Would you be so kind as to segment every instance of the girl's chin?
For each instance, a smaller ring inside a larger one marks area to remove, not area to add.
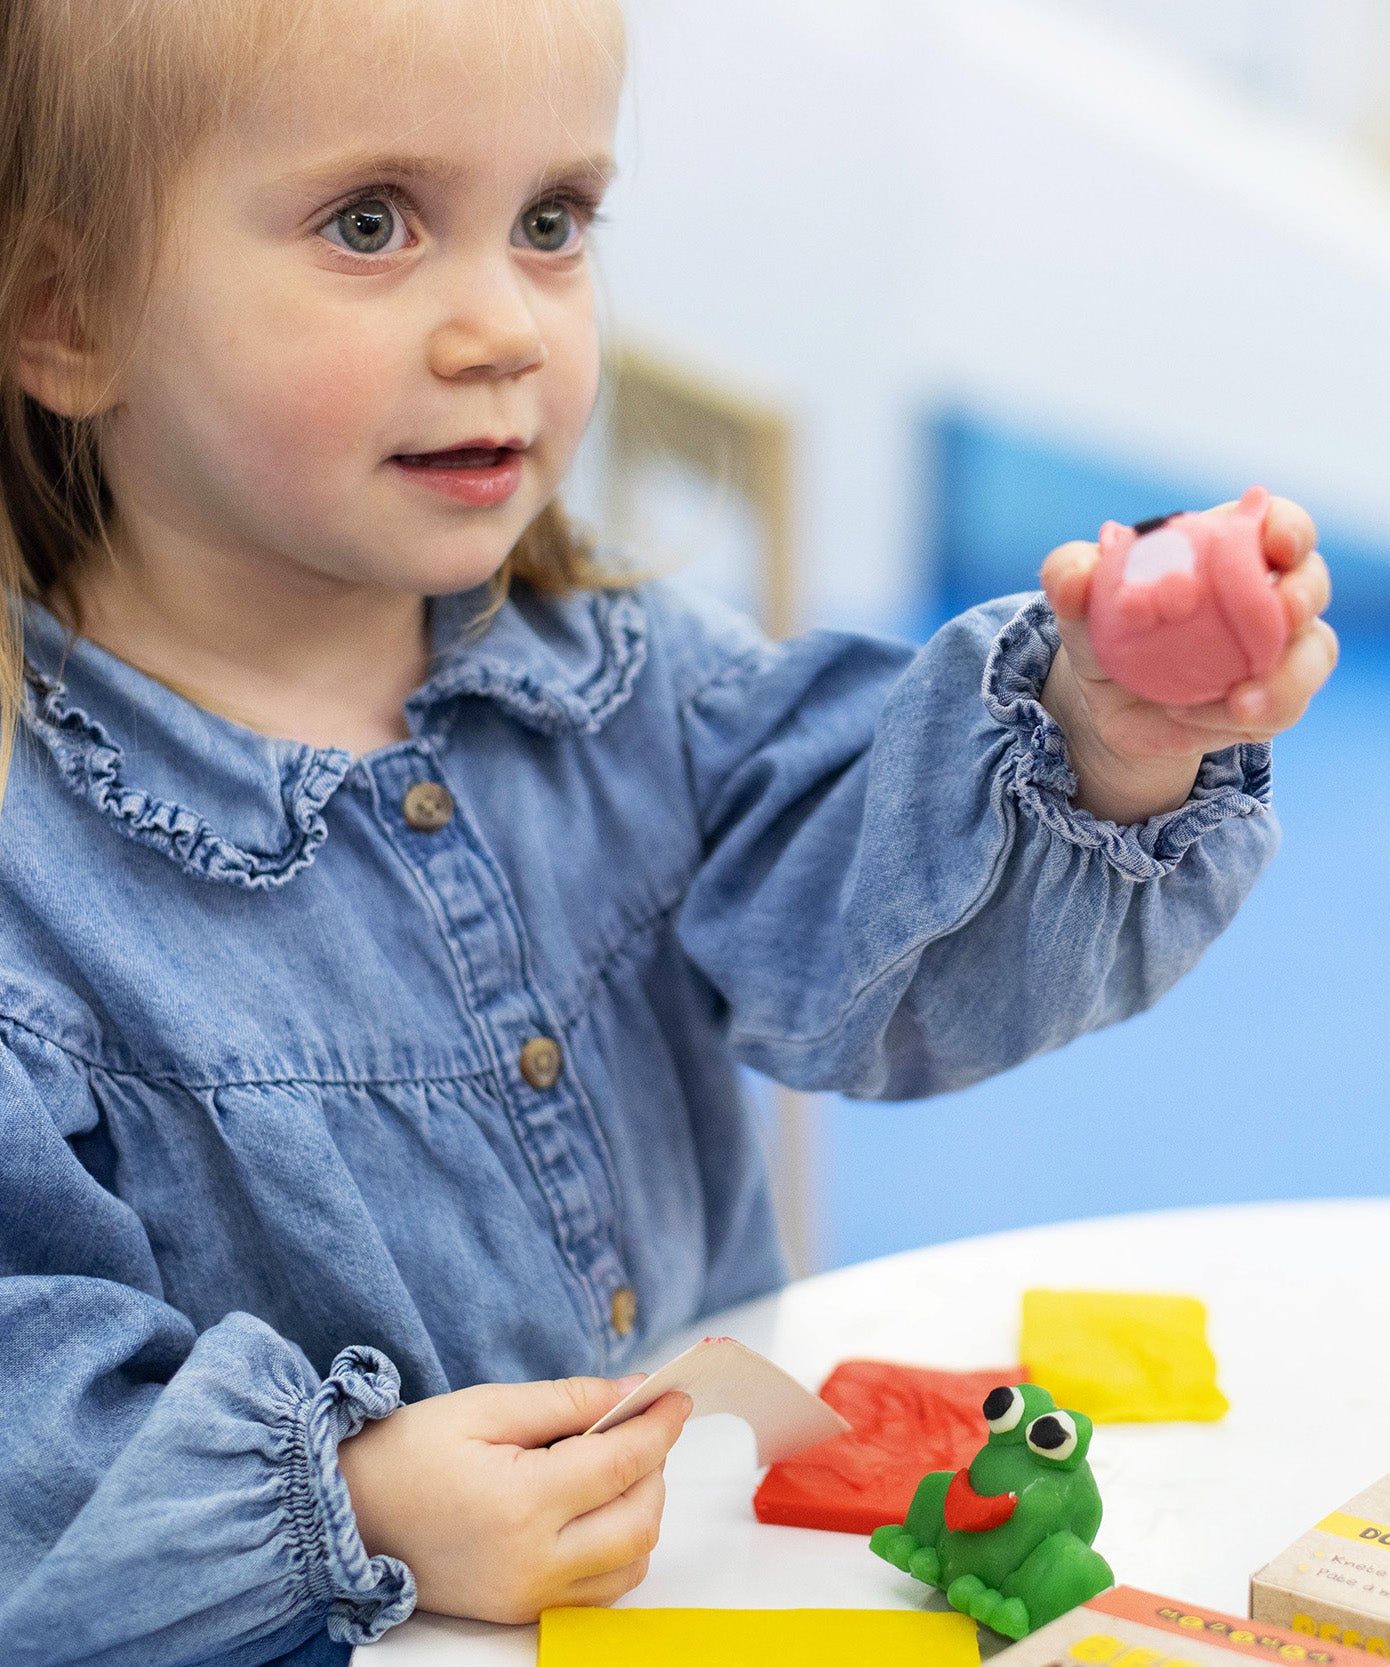
[[[387,592],[424,598],[468,591],[488,584],[502,568],[512,547],[510,543],[504,548],[465,552],[441,550],[432,559],[418,547],[403,553],[400,563],[384,567],[373,564],[373,570],[360,576],[368,586]]]

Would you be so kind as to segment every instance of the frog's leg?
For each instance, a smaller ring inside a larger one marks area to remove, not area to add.
[[[935,1543],[944,1526],[943,1503],[951,1478],[951,1472],[933,1472],[925,1476],[918,1486],[904,1524],[883,1526],[875,1530],[870,1538],[870,1549],[896,1567],[931,1585],[935,1585],[941,1571]]]
[[[918,1486],[903,1526],[923,1545],[935,1545],[944,1525],[944,1503],[953,1473],[946,1471],[936,1471],[924,1476]]]
[[[919,1545],[915,1537],[899,1526],[889,1525],[875,1530],[870,1539],[870,1549],[899,1569],[928,1585],[940,1585],[940,1561],[936,1549],[930,1545]]]
[[[1109,1564],[1084,1540],[1068,1530],[1052,1534],[1033,1550],[1020,1567],[1000,1582],[1003,1601],[985,1623],[1010,1637],[1020,1638],[1094,1597],[1115,1583]]]
[[[910,1555],[907,1572],[927,1586],[940,1587],[942,1580],[942,1564],[940,1556],[935,1546],[928,1544],[920,1547]]]
[[[1001,1592],[988,1586],[977,1574],[963,1574],[951,1581],[946,1592],[948,1600],[957,1610],[984,1624],[1013,1637],[1021,1637],[1028,1630],[1026,1611],[1023,1615],[1023,1632],[1009,1632],[1009,1626],[1023,1607],[1018,1599],[1006,1599]]]
[[[990,1606],[989,1600],[998,1598],[998,1594],[991,1591],[977,1575],[965,1574],[959,1576],[950,1583],[946,1595],[952,1606],[962,1613],[978,1619],[975,1610],[977,1605]]]
[[[880,1526],[871,1534],[869,1544],[870,1550],[904,1572],[908,1571],[909,1558],[919,1549],[917,1540],[899,1524]]]

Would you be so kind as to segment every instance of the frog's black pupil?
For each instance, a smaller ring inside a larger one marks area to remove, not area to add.
[[[1029,1438],[1033,1445],[1049,1451],[1064,1445],[1067,1439],[1067,1433],[1059,1420],[1048,1414],[1034,1422],[1029,1431]]]
[[[997,1387],[992,1390],[984,1401],[982,1409],[986,1420],[993,1421],[999,1419],[1009,1411],[1013,1403],[1013,1390],[1008,1387]]]
[[[1183,512],[1179,511],[1151,518],[1134,524],[1134,530],[1137,535],[1142,536],[1160,529]]]
[[[391,212],[385,205],[360,204],[344,213],[344,221],[349,229],[349,240],[360,238],[362,242],[373,246],[358,252],[377,252],[389,242],[393,224]]]

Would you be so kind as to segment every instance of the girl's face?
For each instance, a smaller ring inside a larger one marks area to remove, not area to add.
[[[608,178],[619,85],[620,26],[609,0],[336,0],[320,46],[297,45],[272,70],[262,97],[189,164],[177,191],[175,231],[160,257],[150,311],[118,373],[103,433],[103,462],[122,517],[117,537],[229,561],[239,571],[313,588],[343,584],[427,595],[467,588],[490,577],[555,490],[578,445],[597,394],[598,350],[585,232]],[[417,461],[459,447],[458,468]]]

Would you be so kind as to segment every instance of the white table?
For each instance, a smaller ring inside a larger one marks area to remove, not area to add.
[[[1208,1304],[1211,1341],[1232,1410],[1220,1424],[1101,1426],[1090,1456],[1104,1499],[1105,1519],[1096,1543],[1122,1582],[1244,1615],[1249,1575],[1311,1524],[1390,1469],[1390,1200],[1240,1206],[1107,1218],[988,1236],[891,1257],[798,1282],[779,1295],[712,1317],[691,1334],[668,1340],[644,1366],[653,1367],[705,1333],[736,1335],[815,1387],[842,1358],[869,1357],[961,1368],[1010,1363],[1016,1357],[1021,1291],[1035,1285],[1196,1293]],[[919,1608],[931,1594],[872,1555],[859,1537],[759,1525],[749,1505],[757,1477],[751,1433],[738,1421],[720,1416],[692,1423],[669,1458],[663,1535],[645,1583],[623,1603],[650,1606]],[[419,1614],[355,1657],[357,1667],[532,1667],[536,1629],[507,1629]]]

